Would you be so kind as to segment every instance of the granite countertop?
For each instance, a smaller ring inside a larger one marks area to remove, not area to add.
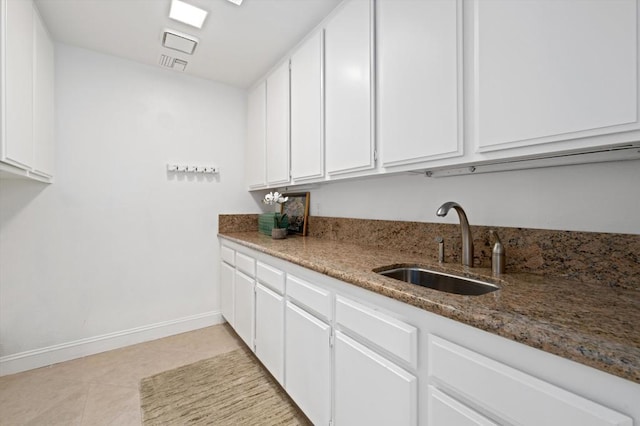
[[[501,279],[492,278],[490,269],[483,268],[464,269],[463,265],[433,263],[416,254],[316,238],[294,236],[280,241],[254,231],[222,233],[219,236],[256,250],[434,313],[601,370],[640,384],[640,293],[635,290],[612,288],[554,277],[527,273],[508,273]],[[466,296],[450,294],[401,282],[376,274],[373,270],[386,265],[415,264],[434,270],[483,279],[498,284],[502,290],[479,296]]]

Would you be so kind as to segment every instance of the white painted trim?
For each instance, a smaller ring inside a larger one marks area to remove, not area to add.
[[[220,311],[214,311],[162,322],[78,340],[37,349],[6,356],[0,358],[0,376],[12,374],[99,353],[169,336],[202,328],[223,323],[224,320]]]

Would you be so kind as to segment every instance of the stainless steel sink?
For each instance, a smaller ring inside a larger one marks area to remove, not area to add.
[[[395,267],[390,269],[374,270],[379,274],[402,281],[413,284],[449,293],[464,295],[480,295],[499,290],[497,285],[469,278],[456,276],[433,271],[417,267]]]

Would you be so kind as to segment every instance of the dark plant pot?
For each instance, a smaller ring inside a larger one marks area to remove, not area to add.
[[[272,239],[285,239],[287,235],[287,228],[273,228],[271,231]]]

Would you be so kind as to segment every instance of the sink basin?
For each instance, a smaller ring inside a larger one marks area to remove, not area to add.
[[[398,267],[396,268],[386,269],[375,271],[379,274],[402,281],[413,284],[449,293],[464,295],[480,295],[499,290],[497,285],[473,279],[446,274],[417,267]]]

